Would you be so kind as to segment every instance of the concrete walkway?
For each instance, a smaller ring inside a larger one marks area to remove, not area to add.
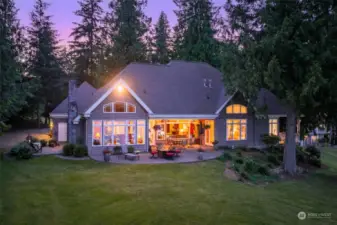
[[[49,147],[44,147],[43,146],[42,151],[41,153],[37,153],[33,154],[36,156],[49,155],[57,155],[62,154],[62,152],[63,146],[61,145],[59,146],[57,146],[53,148]]]
[[[110,163],[115,164],[159,164],[180,163],[190,163],[197,162],[201,161],[198,158],[199,153],[197,151],[191,150],[186,150],[179,156],[181,157],[175,157],[174,159],[150,158],[150,153],[142,153],[140,154],[140,158],[141,159],[132,161],[133,160],[125,160],[123,156],[118,158],[117,156],[111,156],[111,160]],[[222,151],[209,151],[201,153],[203,154],[203,161],[208,160],[216,159],[218,157],[224,152]],[[104,162],[103,155],[100,156],[96,155],[95,156],[91,156],[91,158],[97,161],[99,161]]]

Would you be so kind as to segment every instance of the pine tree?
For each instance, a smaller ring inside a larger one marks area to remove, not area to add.
[[[31,95],[30,83],[24,77],[24,70],[22,62],[22,58],[20,58],[21,50],[23,50],[22,41],[22,35],[23,29],[20,27],[19,22],[16,17],[17,11],[13,0],[0,0],[0,134],[7,127],[5,123],[12,116],[18,113],[26,103],[27,97]]]
[[[155,61],[160,62],[158,63],[164,64],[169,62],[169,58],[170,50],[169,52],[170,38],[170,26],[168,21],[167,16],[164,12],[161,12],[160,16],[156,25],[155,31]]]
[[[295,139],[296,117],[304,116],[313,120],[312,125],[323,117],[334,119],[337,94],[335,72],[337,59],[336,38],[337,31],[336,27],[337,23],[336,15],[337,9],[333,1],[300,0],[292,1],[270,0],[266,1],[258,0],[237,0],[228,7],[231,27],[238,37],[222,56],[224,77],[226,87],[231,90],[235,88],[245,95],[251,102],[255,102],[258,91],[262,88],[266,88],[278,97],[282,102],[286,103],[287,126],[284,159],[284,167],[285,171],[292,174],[296,173],[296,146]]]
[[[58,46],[57,34],[53,27],[54,25],[51,20],[51,16],[46,14],[49,4],[41,0],[36,0],[33,11],[31,14],[31,26],[28,30],[30,43],[29,70],[30,73],[39,80],[39,89],[36,94],[38,98],[32,100],[36,105],[36,115],[39,124],[40,110],[40,106],[43,109],[49,108],[47,106],[59,101],[59,95],[58,93],[63,83],[61,79],[64,75],[60,62],[57,56]],[[44,111],[44,117],[49,118],[49,111]]]
[[[80,9],[75,12],[75,15],[81,17],[81,23],[74,23],[75,27],[72,32],[70,36],[74,39],[71,43],[72,56],[75,58],[75,66],[74,70],[80,82],[87,81],[95,86],[99,86],[100,75],[99,66],[99,59],[102,49],[101,43],[102,39],[101,35],[102,33],[102,17],[103,11],[101,7],[102,0],[79,0]]]
[[[132,62],[137,62],[146,60],[147,51],[145,41],[143,40],[144,36],[149,30],[148,24],[149,20],[144,14],[143,10],[147,3],[147,0],[112,0],[109,4],[111,20],[112,22],[110,28],[110,35],[113,46],[111,46],[111,50],[108,54],[109,58],[108,62],[110,66],[110,71],[114,71],[119,70],[128,64]]]
[[[179,10],[175,11],[178,18],[178,24],[175,28],[175,54],[180,58],[186,60],[206,62],[214,66],[218,66],[217,42],[215,36],[217,32],[215,29],[217,26],[217,15],[218,17],[217,9],[211,0],[174,0],[174,2],[177,6]]]

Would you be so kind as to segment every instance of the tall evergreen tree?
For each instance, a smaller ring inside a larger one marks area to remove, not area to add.
[[[111,20],[110,33],[111,38],[113,45],[108,55],[110,56],[108,63],[114,68],[110,68],[110,71],[118,70],[122,68],[128,64],[132,62],[141,61],[145,61],[147,52],[145,41],[143,40],[145,35],[149,29],[149,18],[146,17],[143,10],[147,3],[147,0],[112,0],[109,4]]]
[[[23,50],[22,41],[22,30],[16,17],[17,11],[13,0],[0,0],[0,134],[6,127],[5,123],[7,122],[9,118],[19,112],[26,103],[27,97],[31,95],[30,84],[24,76],[24,70],[22,62],[22,58],[20,58],[21,51]]]
[[[336,106],[337,93],[336,89],[337,81],[335,74],[337,59],[336,37],[337,33],[337,21],[336,16],[337,8],[333,1],[298,0],[294,1],[269,0],[265,2],[261,0],[238,0],[234,3],[229,2],[230,6],[229,17],[232,28],[239,36],[223,55],[223,67],[225,84],[229,90],[239,89],[251,102],[255,102],[258,91],[262,88],[268,89],[286,104],[287,124],[284,160],[284,170],[292,174],[296,172],[295,118],[303,115],[312,119],[319,119],[318,115],[335,113],[327,108]]]
[[[60,64],[60,61],[57,56],[58,44],[57,34],[53,27],[54,25],[51,20],[51,16],[46,13],[49,6],[50,5],[43,0],[36,0],[33,11],[31,14],[31,26],[28,31],[30,43],[29,72],[38,79],[40,84],[36,99],[31,100],[36,103],[36,115],[39,122],[40,107],[44,112],[44,116],[49,118],[50,109],[46,111],[49,105],[59,101],[59,96],[58,92],[62,85],[61,79],[64,73]]]
[[[74,23],[75,27],[72,32],[70,36],[74,39],[71,43],[72,56],[75,58],[75,66],[74,70],[78,78],[82,82],[87,81],[95,86],[99,86],[100,75],[99,66],[99,59],[101,52],[102,31],[102,27],[103,11],[101,7],[102,0],[79,0],[80,9],[75,12],[75,15],[81,17],[81,23]]]
[[[215,29],[217,26],[218,8],[214,6],[213,2],[210,0],[174,0],[174,2],[177,6],[179,10],[175,11],[178,18],[178,24],[175,28],[175,32],[182,32],[182,35],[175,33],[175,50],[178,57],[185,60],[198,61],[206,62],[214,66],[219,66],[217,50],[217,43],[215,36],[217,32]]]
[[[155,61],[164,64],[164,63],[168,63],[169,59],[169,55],[170,51],[169,52],[170,38],[170,26],[168,21],[167,16],[164,12],[161,12],[161,13],[155,28]]]

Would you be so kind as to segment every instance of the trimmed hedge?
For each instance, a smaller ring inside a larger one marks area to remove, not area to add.
[[[135,152],[135,148],[132,146],[128,146],[127,149],[128,153],[134,153]]]
[[[63,147],[63,155],[66,156],[73,156],[74,154],[74,150],[76,146],[73,144],[65,144]]]
[[[88,150],[86,145],[76,145],[74,149],[74,156],[77,157],[83,157],[88,155]]]

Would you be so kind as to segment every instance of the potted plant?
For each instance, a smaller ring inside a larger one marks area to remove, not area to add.
[[[106,147],[103,151],[104,160],[105,162],[109,162],[110,160],[111,155],[111,151],[107,148]]]
[[[199,160],[203,160],[203,154],[204,150],[201,148],[199,148],[198,151],[199,155],[198,153],[198,158]]]
[[[220,142],[218,140],[214,140],[212,143],[215,151],[216,149],[217,151],[217,149],[216,145]]]

